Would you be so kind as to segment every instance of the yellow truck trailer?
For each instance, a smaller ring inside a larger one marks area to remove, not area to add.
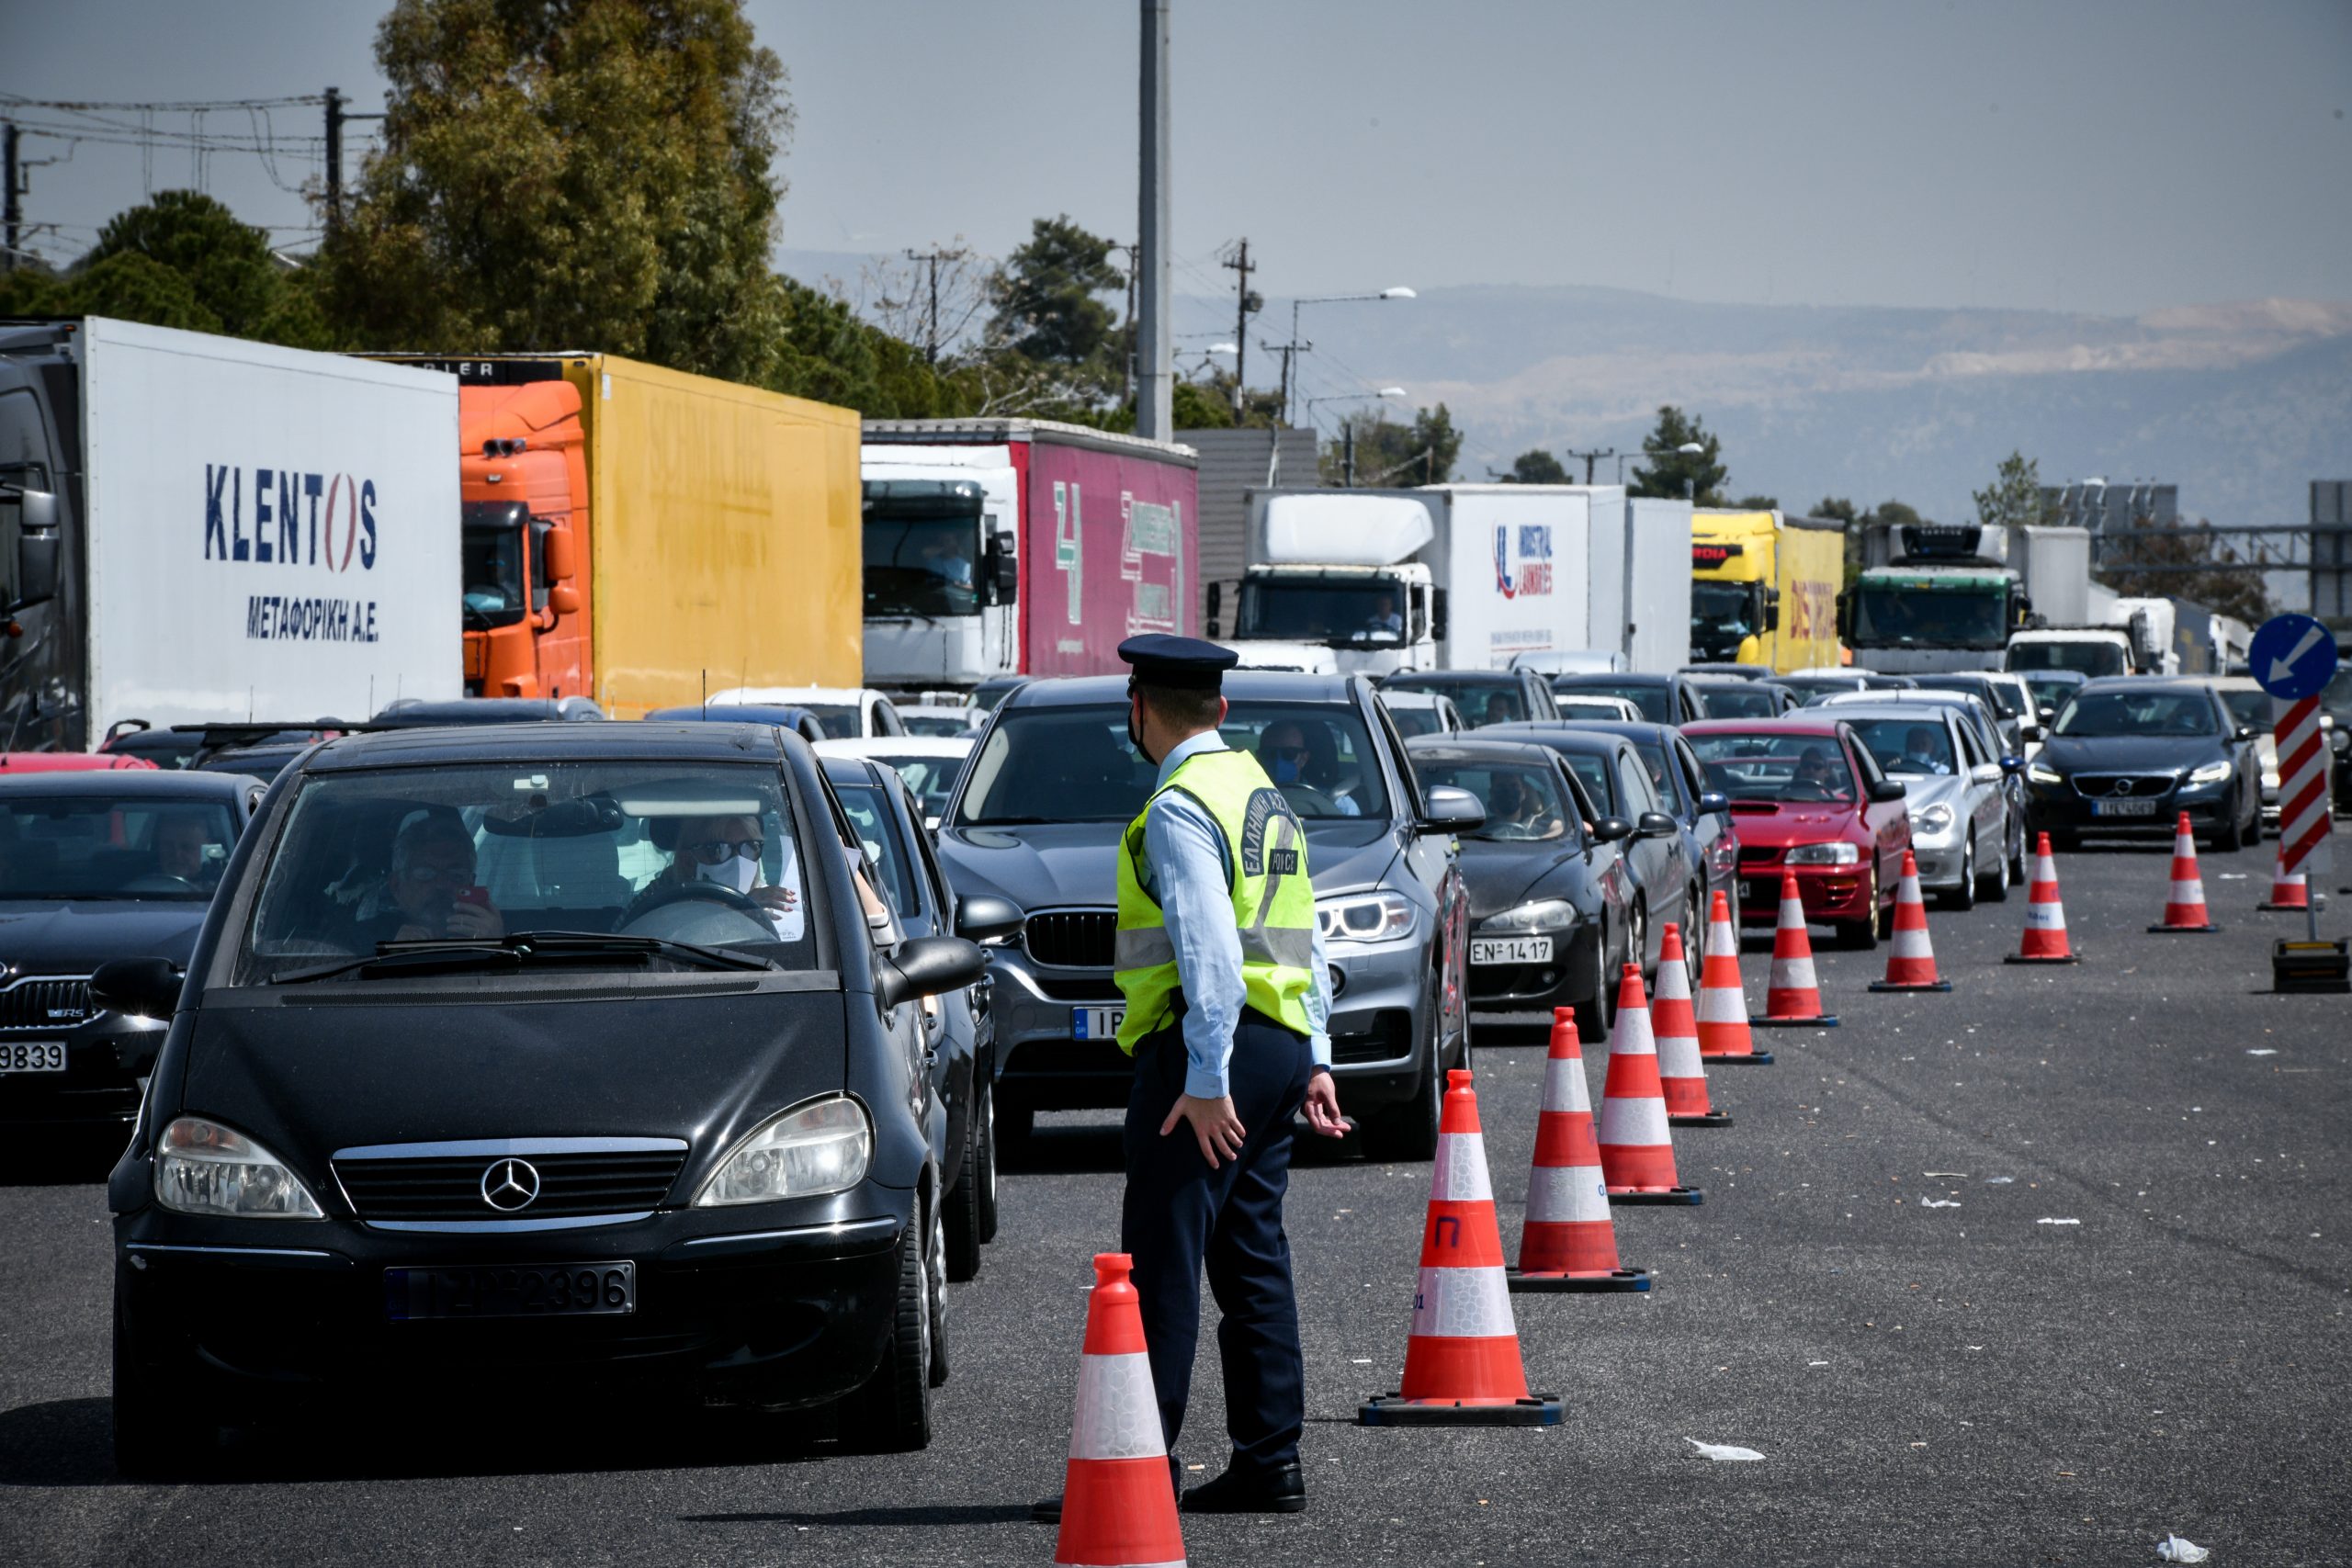
[[[1700,509],[1692,514],[1691,658],[1694,661],[1762,664],[1778,673],[1836,666],[1840,662],[1835,611],[1844,571],[1844,529],[1837,520],[1783,515],[1781,512]]]

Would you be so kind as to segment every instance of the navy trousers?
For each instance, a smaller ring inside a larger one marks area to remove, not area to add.
[[[1171,1454],[1182,1427],[1200,1330],[1200,1280],[1204,1268],[1221,1314],[1218,1335],[1234,1465],[1246,1472],[1296,1462],[1304,1416],[1303,1370],[1289,1246],[1282,1224],[1295,1122],[1308,1086],[1312,1057],[1306,1038],[1246,1009],[1235,1037],[1227,1085],[1247,1135],[1239,1157],[1210,1168],[1188,1122],[1161,1137],[1159,1128],[1182,1091],[1187,1062],[1179,1024],[1140,1041],[1124,1134],[1126,1179],[1123,1207],[1123,1247],[1132,1257],[1152,1376]]]

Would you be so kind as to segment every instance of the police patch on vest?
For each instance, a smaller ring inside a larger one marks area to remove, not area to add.
[[[1296,875],[1300,871],[1299,845],[1303,839],[1303,829],[1279,789],[1266,788],[1252,791],[1246,811],[1240,857],[1244,875]],[[1277,821],[1287,823],[1287,831],[1275,834],[1275,846],[1270,851],[1265,843],[1271,828]]]

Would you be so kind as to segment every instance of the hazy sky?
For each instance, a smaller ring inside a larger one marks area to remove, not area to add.
[[[1246,233],[1271,296],[1407,284],[1610,284],[1690,299],[2132,311],[2267,295],[2352,299],[2352,4],[2346,0],[1173,0],[1174,233],[1179,290],[1207,292],[1228,285],[1219,249]],[[960,236],[991,254],[1025,233],[1030,218],[1061,211],[1125,238],[1135,226],[1136,7],[1130,0],[748,0],[757,32],[790,69],[797,122],[784,206],[786,245],[802,250],[896,250]],[[374,108],[383,90],[371,55],[373,0],[0,0],[0,90],[49,100],[247,99],[315,93],[331,81]],[[33,243],[70,257],[98,224],[153,189],[191,184],[190,154],[82,141],[65,163],[32,169],[26,217],[61,225]],[[319,170],[316,108],[274,110],[275,176],[253,155],[214,154],[206,186],[298,244],[310,219],[300,198],[280,188]],[[208,130],[252,134],[244,114],[211,116]],[[52,138],[28,138],[28,158],[68,156]],[[160,114],[158,130],[185,130],[187,118]]]

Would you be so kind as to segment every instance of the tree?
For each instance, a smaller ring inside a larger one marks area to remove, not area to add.
[[[381,152],[368,160],[342,220],[321,250],[330,314],[365,345],[468,352],[594,347],[738,381],[762,382],[782,355],[791,300],[769,266],[782,184],[773,166],[792,123],[780,62],[756,42],[738,0],[399,0],[377,30],[376,57],[390,84]]]
[[[1859,520],[1857,511],[1850,499],[1826,497],[1813,510],[1811,516],[1839,521],[1850,527]]]
[[[1354,444],[1353,481],[1358,486],[1442,484],[1451,481],[1464,436],[1452,423],[1449,408],[1442,402],[1433,410],[1418,410],[1410,425],[1392,423],[1382,411],[1351,414],[1340,435],[1325,444],[1320,463],[1325,481],[1337,484],[1346,481],[1346,432],[1352,429]]]
[[[2050,508],[2045,505],[2039,479],[2037,460],[2025,458],[2016,450],[2000,463],[1995,482],[1987,489],[1972,492],[1981,524],[1988,527],[2032,525],[2043,522]]]
[[[1722,506],[1722,490],[1729,472],[1720,461],[1719,439],[1706,431],[1697,415],[1687,416],[1674,404],[1660,406],[1657,428],[1643,440],[1648,466],[1635,468],[1630,491],[1634,496],[1679,498],[1693,493],[1697,505]],[[1703,449],[1699,455],[1684,456],[1678,448],[1694,443]]]
[[[989,286],[995,310],[989,328],[993,341],[1040,364],[1100,370],[1120,325],[1114,311],[1100,296],[1124,288],[1126,276],[1109,262],[1113,243],[1082,229],[1066,215],[1034,220],[1032,238],[1010,255]]]
[[[1510,471],[1503,477],[1505,482],[1526,484],[1566,484],[1573,482],[1572,477],[1555,455],[1546,449],[1537,448],[1521,453],[1514,459]]]
[[[1776,497],[1759,494],[1749,494],[1731,503],[1733,508],[1739,511],[1768,512],[1779,509],[1779,502]]]
[[[1926,521],[1917,510],[1899,501],[1891,499],[1882,502],[1862,520],[1867,523],[1873,522],[1892,526],[1922,523]]]

